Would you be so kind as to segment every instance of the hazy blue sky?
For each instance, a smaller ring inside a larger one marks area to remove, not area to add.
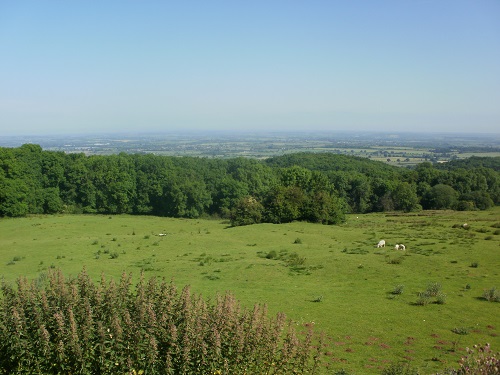
[[[0,135],[129,131],[226,130],[367,130],[500,132],[500,0],[373,0],[336,0],[168,1],[43,1],[1,0],[0,5]]]

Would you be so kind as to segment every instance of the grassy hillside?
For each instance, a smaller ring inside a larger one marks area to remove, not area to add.
[[[298,323],[314,322],[316,329],[327,334],[325,353],[325,373],[342,368],[361,374],[377,374],[391,362],[408,361],[424,373],[430,373],[455,365],[466,347],[478,343],[490,342],[494,350],[500,349],[500,304],[486,301],[481,298],[485,290],[500,286],[500,227],[500,210],[497,206],[494,210],[467,212],[434,211],[411,214],[372,214],[352,216],[342,226],[326,226],[297,222],[279,225],[265,224],[233,228],[220,221],[177,219],[129,216],[38,216],[0,220],[0,275],[9,283],[21,275],[35,278],[48,267],[61,268],[67,275],[76,275],[84,266],[95,280],[102,274],[117,278],[123,271],[132,272],[136,280],[143,269],[147,277],[158,276],[173,279],[178,286],[190,284],[193,290],[207,297],[229,290],[245,305],[264,302],[272,313],[282,311]],[[417,305],[417,293],[425,291],[430,283],[440,283],[445,304]],[[405,243],[407,252],[393,250],[396,243]],[[389,245],[377,250],[376,243],[383,238]],[[399,284],[404,286],[401,294],[391,294]],[[471,225],[469,230],[454,226],[464,223]]]

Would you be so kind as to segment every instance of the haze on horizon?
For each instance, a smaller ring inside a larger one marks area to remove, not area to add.
[[[156,132],[226,130],[271,131],[380,131],[500,133],[500,2],[495,0],[390,1],[280,0],[243,2],[237,1],[117,1],[91,2],[78,0],[67,2],[41,0],[37,1],[7,1],[0,3],[0,135],[33,135],[108,132]]]

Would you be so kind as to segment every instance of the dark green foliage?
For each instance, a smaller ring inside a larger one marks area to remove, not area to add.
[[[418,211],[422,208],[419,203],[419,199],[417,195],[416,186],[411,184],[407,182],[403,182],[398,184],[392,194],[392,198],[394,203],[394,208],[405,212]]]
[[[14,217],[23,216],[29,213],[28,199],[29,189],[23,181],[6,179],[0,176],[0,216],[5,216]]]
[[[308,330],[302,340],[297,338],[293,325],[280,313],[274,318],[267,317],[266,306],[257,305],[251,310],[242,309],[232,295],[217,296],[211,305],[191,292],[187,286],[180,293],[174,284],[152,279],[146,281],[142,277],[136,287],[131,289],[131,275],[123,274],[118,284],[106,281],[102,275],[100,283],[94,284],[84,270],[74,279],[66,280],[60,271],[52,270],[31,284],[24,278],[19,278],[16,288],[3,283],[0,313],[0,373],[87,374],[122,374],[133,373],[156,374],[241,374],[245,373],[260,374],[268,373],[279,374],[313,374],[318,365],[322,341],[313,346],[312,325],[308,325]]]
[[[422,163],[411,171],[363,158],[325,153],[300,153],[267,159],[263,161],[238,158],[228,160],[190,157],[172,157],[121,153],[117,155],[102,156],[43,151],[40,146],[27,144],[17,148],[0,148],[0,216],[18,217],[29,214],[54,213],[152,214],[161,216],[195,218],[205,216],[229,218],[233,226],[264,222],[279,223],[301,220],[326,224],[338,224],[344,221],[346,212],[400,211],[416,211],[422,209],[484,210],[500,203],[500,176],[497,166],[483,160],[460,164],[461,168],[438,169],[429,163]],[[471,167],[479,163],[481,167]]]
[[[433,209],[450,209],[455,208],[457,203],[458,195],[455,189],[451,186],[444,184],[437,184],[429,189],[422,199],[422,204],[424,208]]]
[[[459,169],[484,168],[488,168],[492,169],[496,171],[500,171],[500,157],[483,157],[473,156],[469,158],[462,160],[452,160],[447,163],[439,164],[436,167],[440,169],[454,170]]]
[[[236,226],[248,225],[252,224],[256,224],[261,222],[264,208],[254,197],[246,196],[239,199],[235,204],[231,211],[230,215],[231,225]]]

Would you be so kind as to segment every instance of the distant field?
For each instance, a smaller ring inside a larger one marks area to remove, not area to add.
[[[168,156],[190,156],[212,158],[227,158],[242,157],[262,159],[298,152],[325,152],[371,158],[397,166],[412,166],[424,161],[445,162],[455,158],[463,159],[471,156],[486,157],[500,156],[500,139],[498,134],[423,133],[343,132],[286,132],[280,133],[245,133],[223,132],[187,134],[177,133],[149,134],[124,134],[48,137],[0,137],[0,145],[8,147],[18,147],[25,143],[39,143],[44,150],[61,151],[69,153],[84,153],[88,155],[102,155],[117,154],[121,152],[130,153],[149,153]]]
[[[173,279],[177,286],[191,285],[193,291],[209,298],[219,292],[231,291],[246,306],[266,302],[271,313],[282,311],[298,323],[313,322],[317,330],[327,333],[324,374],[343,368],[358,374],[377,374],[391,362],[407,361],[427,374],[455,365],[467,346],[489,342],[496,351],[500,350],[500,303],[487,302],[481,298],[485,291],[500,285],[500,208],[483,212],[429,212],[413,214],[385,214],[351,215],[345,225],[327,226],[299,222],[277,225],[265,224],[233,228],[218,220],[190,220],[137,216],[35,216],[17,219],[0,219],[0,274],[8,283],[23,275],[33,279],[49,267],[60,268],[68,275],[76,275],[84,266],[95,280],[102,274],[117,279],[123,271],[132,272],[136,281],[142,269],[147,277],[156,276]],[[416,305],[418,292],[424,291],[430,283],[440,283],[445,304]],[[381,239],[385,239],[389,246],[378,250],[375,245]],[[407,252],[394,250],[395,243],[405,243]],[[471,225],[469,231],[453,225],[464,223]],[[401,294],[391,294],[398,285],[403,285]]]

